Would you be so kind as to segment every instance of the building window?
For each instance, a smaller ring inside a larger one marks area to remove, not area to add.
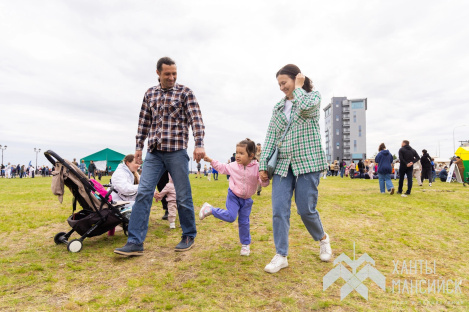
[[[363,136],[362,135],[362,132],[361,125],[359,125],[359,137]]]
[[[339,121],[339,115],[336,115],[336,121]]]
[[[339,135],[339,129],[336,129],[336,135]]]
[[[353,114],[353,122],[356,123],[356,111],[354,111]]]
[[[354,140],[354,152],[357,152],[357,140]]]
[[[339,143],[336,143],[336,149],[339,149],[340,148]]]

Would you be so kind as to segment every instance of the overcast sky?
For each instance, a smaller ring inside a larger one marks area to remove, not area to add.
[[[51,149],[66,159],[80,158],[107,147],[125,154],[134,152],[139,109],[145,90],[158,83],[154,65],[161,56],[171,56],[178,64],[178,82],[191,88],[198,99],[206,127],[205,144],[207,155],[225,162],[234,150],[236,142],[248,137],[263,144],[272,108],[283,97],[274,75],[285,64],[294,63],[313,80],[315,87],[322,95],[322,108],[328,104],[331,97],[368,98],[367,125],[367,155],[373,155],[381,142],[385,142],[391,152],[396,154],[402,140],[407,138],[419,153],[425,147],[432,156],[450,157],[453,152],[453,130],[456,141],[469,139],[469,29],[467,17],[469,1],[141,1],[19,1],[0,1],[0,144],[9,146],[4,153],[4,163],[35,164],[34,148]],[[49,164],[41,152],[37,165]],[[321,109],[321,131],[324,135],[324,114]],[[192,138],[188,152],[194,151]]]

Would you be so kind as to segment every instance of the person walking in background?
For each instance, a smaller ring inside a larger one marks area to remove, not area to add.
[[[250,230],[250,216],[253,203],[252,196],[256,192],[258,183],[262,183],[265,188],[269,184],[269,180],[265,181],[261,181],[259,173],[259,164],[255,158],[256,147],[254,142],[248,138],[239,142],[236,146],[236,156],[235,161],[228,164],[224,164],[205,156],[203,161],[207,161],[222,174],[230,174],[228,194],[226,202],[226,209],[215,208],[208,203],[204,203],[199,213],[200,220],[204,219],[208,216],[212,215],[216,218],[228,222],[233,222],[238,218],[239,235],[241,246],[240,256],[249,256],[250,252],[251,237]]]
[[[431,182],[435,182],[436,178],[436,165],[434,161],[434,158],[432,158],[431,166],[432,172],[432,178]]]
[[[267,166],[267,159],[272,153],[285,132],[281,145],[277,163],[272,179],[272,200],[273,230],[276,254],[271,261],[264,269],[267,273],[275,273],[289,265],[287,260],[289,244],[288,240],[290,224],[291,206],[291,200],[294,193],[297,211],[312,238],[320,244],[319,258],[323,261],[330,261],[332,257],[332,252],[329,235],[325,232],[317,209],[318,189],[321,172],[327,169],[326,159],[321,143],[321,138],[319,126],[321,94],[313,89],[312,81],[301,73],[300,69],[296,65],[290,64],[280,69],[276,75],[277,80],[280,90],[286,95],[274,107],[266,136],[260,163],[261,177],[262,181],[268,181]],[[291,122],[291,126],[287,130],[287,125]],[[309,144],[304,144],[306,139]]]
[[[422,155],[420,159],[420,161],[422,169],[422,178],[421,180],[422,184],[425,179],[429,179],[429,184],[430,188],[432,185],[432,181],[433,177],[432,172],[432,160],[426,149],[422,149]]]
[[[400,163],[399,165],[399,160],[396,160],[394,164],[394,180],[396,180],[399,175],[399,169]]]
[[[86,164],[85,166],[84,160],[81,160],[79,167],[80,170],[85,174],[86,174]]]
[[[90,179],[92,175],[94,180],[95,178],[96,180],[95,175],[96,167],[93,161],[94,160],[90,160],[90,163],[88,167],[88,176]]]
[[[197,173],[196,178],[201,178],[201,164],[199,161],[197,164]]]
[[[380,191],[383,195],[388,190],[392,196],[394,193],[394,187],[392,183],[391,177],[392,169],[393,157],[390,152],[386,148],[385,144],[381,143],[379,147],[379,152],[375,158],[375,161],[378,165],[378,175]]]
[[[72,164],[73,164],[78,167],[78,164],[75,157],[72,162]]]
[[[342,179],[343,178],[345,173],[346,165],[345,161],[342,159],[339,166],[340,168],[339,167],[340,171],[340,175]]]
[[[138,163],[142,164],[142,150],[148,137],[148,149],[142,171],[138,192],[129,222],[127,243],[124,247],[115,249],[115,253],[127,256],[142,256],[144,249],[143,244],[147,234],[150,212],[155,189],[163,173],[167,170],[173,179],[177,199],[179,219],[182,230],[182,238],[174,251],[185,251],[192,248],[197,234],[191,188],[189,177],[189,158],[187,151],[189,136],[189,127],[191,127],[195,145],[193,154],[193,158],[197,163],[205,156],[204,141],[205,129],[199,105],[193,91],[187,87],[176,83],[177,75],[177,68],[175,62],[167,56],[158,60],[156,72],[159,79],[159,85],[149,88],[144,96],[139,116],[138,129],[136,137],[136,146],[135,157]]]
[[[368,168],[368,174],[370,179],[372,180],[374,178],[375,166],[373,162],[374,161],[370,161]]]
[[[167,219],[169,222],[169,228],[172,229],[176,229],[175,222],[177,214],[177,210],[176,193],[173,181],[171,177],[172,176],[168,174],[168,181],[165,186],[159,193],[155,193],[154,198],[158,201],[165,197],[167,202],[168,215]]]
[[[414,168],[414,163],[420,161],[420,158],[416,151],[410,147],[408,140],[404,140],[401,145],[402,146],[399,150],[399,159],[400,165],[399,172],[400,174],[398,192],[396,192],[404,197],[411,194],[412,184],[412,179]],[[407,190],[405,194],[402,194],[403,190],[404,178],[407,174]]]
[[[215,181],[219,180],[218,179],[218,171],[214,168],[212,168],[212,172],[214,180]]]

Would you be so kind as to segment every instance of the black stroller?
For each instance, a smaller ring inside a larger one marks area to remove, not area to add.
[[[59,201],[62,202],[65,184],[73,194],[73,211],[71,216],[67,220],[72,229],[69,233],[61,232],[55,235],[54,240],[55,244],[66,244],[69,252],[79,252],[83,246],[83,240],[88,237],[98,236],[114,228],[121,223],[125,236],[127,232],[130,214],[126,205],[130,202],[113,202],[108,199],[113,189],[112,186],[105,196],[98,193],[95,187],[89,180],[87,176],[74,164],[62,158],[52,151],[48,149],[44,154],[47,159],[54,165],[55,169],[53,173],[52,186],[52,192],[59,197]],[[73,232],[77,232],[82,237],[68,241]],[[83,208],[80,212],[75,212],[77,203]]]

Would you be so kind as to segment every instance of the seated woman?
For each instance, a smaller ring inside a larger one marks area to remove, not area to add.
[[[135,162],[134,154],[130,154],[126,156],[121,164],[119,164],[117,168],[112,175],[111,179],[111,183],[115,190],[111,193],[113,201],[135,201],[138,189],[139,179],[139,175],[137,171],[140,165]]]
[[[129,201],[130,203],[126,205],[126,208],[132,206],[135,200],[137,194],[139,181],[139,175],[137,171],[140,165],[135,162],[134,154],[130,154],[126,156],[121,164],[119,164],[117,168],[112,175],[111,179],[111,183],[114,188],[113,192],[111,194],[113,201]],[[108,236],[113,236],[115,232],[115,228],[108,232]]]

